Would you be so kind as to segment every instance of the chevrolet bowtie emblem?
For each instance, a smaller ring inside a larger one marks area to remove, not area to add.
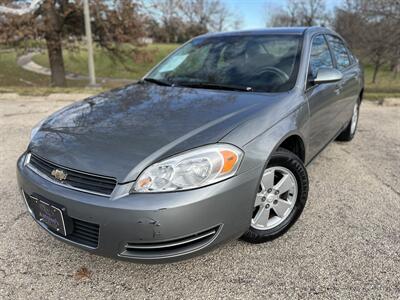
[[[51,173],[52,176],[58,180],[61,181],[65,180],[67,177],[69,175],[62,170],[58,169],[54,169]]]

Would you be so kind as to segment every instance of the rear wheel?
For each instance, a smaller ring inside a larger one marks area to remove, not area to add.
[[[279,148],[272,156],[268,165],[263,174],[255,201],[253,213],[249,230],[242,236],[243,240],[253,243],[260,243],[277,238],[288,230],[296,221],[300,215],[306,203],[308,192],[308,178],[306,168],[300,159],[293,153],[285,149]]]
[[[355,104],[353,108],[353,110],[352,117],[347,126],[344,130],[337,138],[338,141],[350,141],[354,138],[357,128],[359,118],[359,114],[360,102],[359,99]]]

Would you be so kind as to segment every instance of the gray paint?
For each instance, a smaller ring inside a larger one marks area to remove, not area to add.
[[[321,84],[328,83],[337,82],[343,79],[343,75],[339,70],[332,68],[328,68],[324,67],[326,68],[321,68],[319,69],[316,77],[313,81],[314,84]]]
[[[347,124],[350,119],[353,107],[363,89],[363,76],[361,67],[356,63],[342,72],[342,77],[339,81],[316,84],[309,89],[306,84],[312,37],[318,34],[336,34],[328,29],[313,27],[309,28],[280,29],[225,33],[219,35],[285,33],[303,34],[304,38],[299,73],[295,87],[289,92],[272,94],[223,91],[156,86],[151,84],[132,85],[105,93],[71,105],[54,114],[47,119],[29,146],[29,150],[58,164],[86,172],[115,177],[120,183],[109,198],[79,192],[55,185],[23,166],[23,154],[18,163],[18,180],[20,187],[28,193],[37,193],[66,207],[69,215],[73,217],[100,224],[100,243],[98,249],[86,249],[98,254],[118,258],[123,242],[151,241],[165,241],[195,233],[219,224],[224,224],[216,239],[204,248],[175,256],[152,258],[152,262],[180,259],[202,252],[229,239],[240,236],[249,226],[254,198],[263,169],[273,151],[289,136],[298,135],[304,143],[306,164],[326,146]],[[128,194],[133,182],[144,168],[159,160],[192,148],[217,142],[229,143],[240,147],[245,154],[237,175],[225,181],[206,187],[190,191],[155,194]],[[156,236],[146,233],[137,222],[146,218],[160,222],[160,234]],[[323,78],[338,77],[338,73],[324,71]],[[138,261],[149,261],[144,257],[132,259]]]

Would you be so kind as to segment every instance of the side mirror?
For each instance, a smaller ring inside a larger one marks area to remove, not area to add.
[[[343,76],[342,72],[341,72],[336,69],[327,67],[323,67],[318,70],[316,77],[312,80],[314,84],[328,83],[340,81],[343,77]]]

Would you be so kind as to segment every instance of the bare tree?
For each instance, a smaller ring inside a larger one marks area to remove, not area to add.
[[[232,28],[236,28],[240,26],[240,17],[236,15],[225,5],[219,0],[153,0],[149,9],[149,15],[153,16],[149,21],[150,30],[152,35],[161,41],[170,42],[182,42],[194,36],[211,31],[223,31]]]
[[[386,24],[386,27],[390,27],[389,33],[391,34],[390,41],[388,44],[389,48],[385,51],[387,54],[387,58],[390,68],[394,74],[395,78],[400,71],[400,1],[396,0],[372,0],[370,4],[366,8],[367,13],[370,18],[376,18],[381,19],[382,23]]]
[[[21,16],[15,14],[19,0],[0,0],[3,13],[0,22],[0,42],[17,44],[28,39],[37,39],[44,38],[47,47],[51,74],[51,86],[66,86],[64,62],[62,52],[68,38],[74,37],[78,39],[84,36],[83,13],[83,8],[81,0],[45,0],[41,2],[35,1],[29,6],[23,7],[22,11],[34,11],[34,14],[25,14]],[[132,0],[90,0],[90,7],[92,18],[92,25],[94,37],[98,44],[111,52],[116,58],[122,54],[120,44],[129,42],[134,44],[144,35],[143,30],[144,17],[139,13],[140,3]]]
[[[150,14],[155,14],[157,18],[153,18],[152,21],[154,21],[154,30],[157,35],[163,37],[165,42],[169,43],[173,42],[177,42],[179,36],[182,29],[182,21],[180,15],[180,9],[183,4],[183,0],[165,0],[161,1],[153,1],[151,6],[151,10]]]
[[[228,27],[232,26],[232,22],[236,22],[238,17],[233,14],[220,0],[185,0],[187,1],[182,1],[182,5],[181,9],[183,14],[186,18],[189,24],[198,24],[203,27],[210,31],[222,31],[228,29]]]
[[[335,29],[342,35],[361,56],[365,58],[372,64],[374,69],[372,79],[372,83],[376,82],[378,73],[382,66],[388,63],[394,64],[394,70],[398,66],[400,47],[400,2],[392,0],[372,0],[368,1],[356,0],[347,0],[345,5],[336,9],[334,25]]]
[[[301,1],[300,5],[301,9],[301,13],[300,14],[302,21],[302,25],[306,26],[323,25],[326,19],[326,11],[325,4],[324,0],[308,0],[304,1]]]
[[[267,21],[267,25],[274,27],[285,26],[307,26],[324,25],[327,19],[326,9],[324,0],[287,0],[283,7],[279,8],[274,12],[270,16],[269,20]],[[269,9],[266,13],[270,13]]]

